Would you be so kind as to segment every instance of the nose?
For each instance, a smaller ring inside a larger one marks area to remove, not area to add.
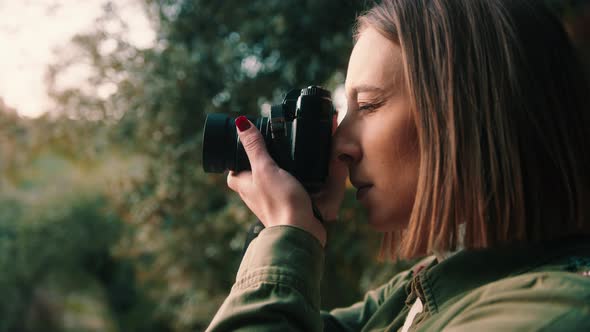
[[[335,157],[339,160],[347,164],[349,167],[358,162],[362,156],[362,151],[358,136],[353,125],[346,115],[335,131],[333,138],[333,146]]]

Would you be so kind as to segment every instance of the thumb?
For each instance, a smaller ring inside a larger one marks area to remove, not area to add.
[[[274,162],[267,151],[264,139],[260,132],[245,116],[236,117],[235,123],[238,130],[238,136],[242,144],[250,162],[252,172],[255,173],[257,169]]]

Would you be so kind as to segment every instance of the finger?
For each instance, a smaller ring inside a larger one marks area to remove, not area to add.
[[[251,185],[252,181],[252,173],[249,171],[242,171],[238,173],[233,171],[229,171],[227,178],[227,184],[229,188],[238,193],[242,193],[246,192]]]
[[[329,175],[327,180],[327,184],[326,184],[328,188],[332,188],[335,186],[339,187],[344,185],[348,176],[348,165],[343,161],[339,158],[337,152],[333,148],[330,152],[329,171]]]
[[[321,191],[311,195],[320,196],[333,193],[337,188],[344,188],[348,174],[348,168],[346,164],[336,158],[332,158],[330,161],[329,170],[329,174],[324,185],[325,190],[321,190]]]
[[[330,166],[330,175],[329,182],[331,183],[335,183],[344,184],[348,175],[348,165],[339,159],[337,158],[332,158]]]
[[[332,117],[332,128],[331,133],[333,136],[339,124],[338,121],[338,114],[340,113],[335,113]]]
[[[322,190],[312,195],[314,201],[318,207],[325,221],[332,221],[337,219],[344,195],[346,186],[346,178],[348,175],[348,166],[337,158],[331,158],[328,178]]]
[[[250,162],[252,173],[274,162],[268,153],[263,136],[257,128],[244,116],[240,116],[235,120],[236,126],[238,129],[238,135]]]

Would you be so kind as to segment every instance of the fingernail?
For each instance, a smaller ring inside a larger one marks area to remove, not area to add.
[[[238,116],[240,117],[236,118],[235,123],[240,132],[244,131],[250,128],[250,123],[248,120],[245,116]]]

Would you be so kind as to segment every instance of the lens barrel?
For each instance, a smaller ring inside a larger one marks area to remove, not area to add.
[[[205,172],[218,173],[222,173],[227,170],[235,170],[237,142],[237,134],[234,119],[226,115],[213,113],[214,114],[208,114],[205,123],[203,137],[203,167]]]

